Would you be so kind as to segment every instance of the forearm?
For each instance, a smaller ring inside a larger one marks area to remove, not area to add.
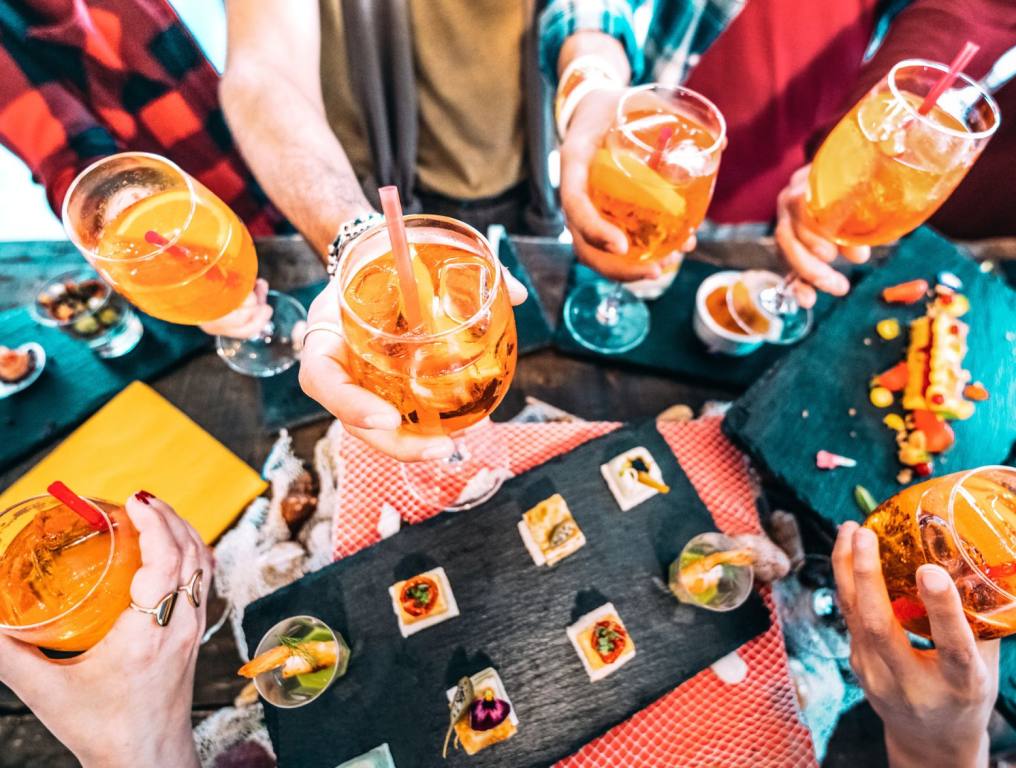
[[[926,743],[907,743],[906,739],[897,739],[887,730],[885,739],[890,768],[929,768],[930,766],[947,765],[951,768],[989,768],[989,740],[987,732],[983,733],[979,741],[975,742],[971,738],[970,743],[954,743],[944,747],[940,745],[931,746]]]
[[[220,96],[227,121],[243,156],[266,193],[323,258],[341,223],[346,220],[371,210],[342,146],[334,135],[320,106],[314,104],[282,78],[266,68],[248,67],[242,72],[227,72],[220,88]]]

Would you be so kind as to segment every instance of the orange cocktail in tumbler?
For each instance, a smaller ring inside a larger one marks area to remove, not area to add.
[[[513,311],[499,266],[485,239],[468,225],[440,216],[412,215],[404,218],[423,321],[421,328],[410,327],[400,291],[398,271],[385,226],[374,227],[350,244],[339,270],[342,324],[349,350],[348,368],[353,381],[393,404],[401,414],[405,429],[424,434],[450,434],[469,427],[487,417],[505,396],[514,373],[517,356],[517,337]]]
[[[808,214],[818,229],[840,245],[876,245],[889,243],[917,228],[941,206],[967,173],[999,125],[999,108],[980,84],[961,74],[925,114],[918,113],[923,100],[949,70],[945,65],[923,60],[906,60],[898,63],[835,127],[819,149],[812,164],[806,198]]]
[[[103,527],[99,530],[54,497],[46,495],[29,499],[0,512],[0,631],[26,643],[60,651],[85,651],[101,640],[130,603],[130,584],[141,563],[138,535],[121,505],[92,499],[91,505],[101,512]]]
[[[173,323],[194,325],[220,318],[240,306],[253,288],[257,273],[257,260],[252,238],[241,221],[218,197],[167,159],[144,153],[125,153],[102,159],[81,173],[69,189],[64,203],[63,222],[72,241],[115,289],[148,314]]]
[[[603,217],[620,228],[627,235],[629,250],[623,258],[644,262],[655,261],[675,252],[695,231],[704,219],[713,191],[721,153],[724,128],[723,118],[711,103],[692,91],[653,85],[631,89],[619,103],[616,120],[590,165],[588,187],[591,200]]]
[[[929,638],[930,630],[927,614],[919,597],[916,584],[916,570],[925,563],[939,564],[950,573],[959,591],[967,619],[975,633],[981,639],[996,638],[1016,633],[1016,468],[990,466],[933,479],[908,487],[877,507],[864,523],[878,535],[882,568],[894,613],[907,630]]]

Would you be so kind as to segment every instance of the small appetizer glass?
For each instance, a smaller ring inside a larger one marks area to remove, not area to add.
[[[749,549],[740,547],[730,538],[720,533],[706,532],[693,537],[685,546],[677,560],[670,567],[668,584],[671,591],[681,602],[718,612],[733,610],[744,603],[752,590],[754,579],[753,563],[754,557]]]
[[[71,337],[84,342],[99,357],[110,359],[125,355],[136,347],[143,335],[143,326],[128,303],[105,283],[94,270],[83,267],[59,275],[40,286],[29,308],[30,313],[40,325],[58,329]]]
[[[297,708],[306,705],[320,697],[337,679],[345,675],[350,657],[350,649],[341,634],[333,630],[321,620],[306,614],[286,619],[273,626],[261,640],[251,661],[241,668],[240,675],[252,678],[259,694],[272,705],[281,708]]]

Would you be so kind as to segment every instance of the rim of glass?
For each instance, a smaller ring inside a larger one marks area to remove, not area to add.
[[[282,644],[277,642],[279,636],[283,634],[282,627],[301,622],[314,628],[321,627],[328,630],[337,646],[339,635],[332,627],[322,620],[308,614],[302,614],[282,619],[271,627],[260,640],[252,658],[271,649],[263,647],[270,636],[274,636],[272,648],[278,647]],[[260,681],[261,677],[274,671],[270,670],[255,676],[253,680],[255,687],[260,695],[273,706],[284,709],[298,708],[313,702],[326,692],[331,685],[335,682],[340,662],[338,658],[331,669],[332,673],[327,683],[314,695],[303,701],[276,701],[274,696],[270,698],[262,688]]]
[[[647,151],[654,152],[656,148],[639,139],[629,128],[625,118],[624,107],[630,98],[642,92],[655,91],[664,91],[670,94],[696,101],[705,106],[710,112],[714,114],[719,124],[719,130],[713,144],[706,148],[697,150],[697,155],[710,155],[719,150],[726,135],[726,122],[722,113],[712,101],[696,91],[680,86],[670,86],[659,83],[651,83],[643,85],[631,87],[623,94],[617,105],[615,117],[615,123],[618,129],[633,143]]]
[[[501,285],[502,277],[502,266],[485,236],[468,224],[452,217],[430,214],[410,214],[403,217],[407,232],[407,240],[412,244],[410,233],[414,227],[408,226],[412,222],[432,222],[451,226],[434,228],[458,230],[476,238],[485,249],[490,261],[495,265],[493,282],[486,300],[472,316],[450,328],[437,333],[423,334],[395,334],[380,330],[359,316],[346,301],[342,278],[347,261],[351,261],[357,246],[363,242],[387,230],[386,222],[382,222],[361,233],[345,247],[334,276],[336,283],[342,313],[350,315],[356,323],[376,337],[395,340],[405,343],[422,344],[457,334],[474,324],[488,312],[496,299]]]
[[[971,141],[989,137],[995,133],[1000,123],[1000,114],[998,106],[991,94],[977,81],[962,72],[958,73],[957,79],[976,89],[990,108],[994,121],[990,128],[980,131],[960,131],[941,125],[926,115],[921,115],[909,100],[904,98],[896,83],[896,77],[899,70],[905,67],[925,67],[945,73],[949,72],[949,67],[942,63],[924,59],[904,59],[893,66],[886,77],[888,86],[894,98],[902,104],[906,112],[913,118],[947,135]],[[955,81],[949,89],[955,88]]]
[[[163,253],[171,247],[177,244],[193,218],[196,208],[196,194],[193,181],[189,175],[173,161],[163,156],[148,152],[133,151],[119,153],[102,158],[94,162],[78,174],[67,189],[61,208],[61,220],[66,234],[75,247],[95,260],[103,262],[130,263],[150,259]],[[104,165],[123,158],[145,158],[167,165],[184,180],[190,196],[190,208],[187,216],[174,237],[151,252],[130,258],[109,259],[98,255],[95,251],[83,245],[76,236],[68,222],[68,209],[71,198],[79,183],[91,173]]]
[[[59,321],[45,314],[39,305],[38,295],[56,282],[62,282],[64,278],[69,278],[75,276],[89,275],[88,279],[95,279],[105,286],[107,293],[101,306],[95,309],[88,309],[89,313],[93,314],[101,311],[109,305],[116,293],[108,283],[93,269],[84,266],[79,268],[66,271],[41,283],[37,291],[36,298],[32,300],[29,306],[29,311],[35,321],[42,325],[61,328],[72,325],[84,313],[80,313],[67,320]]]
[[[965,542],[956,530],[954,510],[956,496],[960,488],[967,480],[973,476],[986,471],[1001,471],[1010,473],[1016,476],[1016,468],[1003,465],[987,465],[959,473],[960,477],[951,485],[947,507],[949,527],[954,539],[962,544],[958,547],[964,560],[981,581],[1000,594],[1006,597],[1011,602],[1016,602],[1016,595],[1003,588],[991,579],[974,563],[969,554]]]
[[[115,557],[116,547],[116,529],[113,521],[101,506],[99,502],[116,506],[113,502],[86,497],[81,497],[98,511],[106,522],[109,531],[114,532],[110,537],[109,552],[105,566],[95,583],[82,598],[69,608],[57,615],[34,624],[14,625],[0,623],[0,629],[15,632],[25,632],[43,628],[65,618],[78,609],[93,596],[106,579]],[[49,494],[41,494],[23,500],[12,505],[0,512],[0,520],[19,507],[48,498],[63,504]]]

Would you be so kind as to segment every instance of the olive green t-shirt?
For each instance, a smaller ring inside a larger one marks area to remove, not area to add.
[[[495,196],[520,181],[524,174],[524,108],[522,46],[530,12],[529,0],[408,0],[413,38],[419,117],[417,184],[422,190],[466,200]],[[371,168],[371,155],[359,105],[355,101],[346,70],[346,51],[341,12],[341,0],[319,0],[321,19],[321,80],[327,118],[361,180]]]

